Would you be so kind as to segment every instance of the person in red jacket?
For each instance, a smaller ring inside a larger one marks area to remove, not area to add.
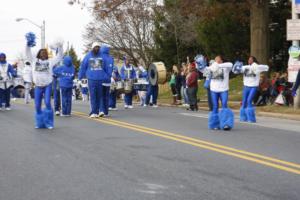
[[[198,85],[198,81],[199,75],[197,70],[196,69],[196,65],[195,63],[191,63],[189,66],[189,72],[186,78],[187,91],[188,99],[190,107],[190,110],[194,111],[198,111],[197,99]]]

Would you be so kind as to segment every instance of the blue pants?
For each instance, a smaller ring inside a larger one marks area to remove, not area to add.
[[[244,86],[243,93],[242,107],[245,109],[246,108],[252,108],[253,106],[252,101],[253,103],[253,100],[257,92],[257,87],[250,87]]]
[[[109,99],[110,93],[109,95],[110,90],[110,86],[103,86],[103,96],[100,108],[100,112],[102,112],[106,115],[108,115],[109,109]]]
[[[117,91],[115,90],[113,91],[111,91],[109,95],[109,107],[112,108],[116,108],[117,100]]]
[[[157,103],[158,92],[159,88],[158,85],[153,86],[153,85],[150,84],[148,87],[148,90],[146,96],[146,105],[149,105],[151,96],[152,96],[152,101],[153,105],[156,105]]]
[[[54,106],[54,110],[56,111],[60,111],[61,108],[60,93],[58,86],[58,81],[59,80],[55,79],[53,81],[53,90]]]
[[[72,103],[72,88],[61,88],[61,95],[62,103],[61,101],[62,107],[62,114],[65,115],[71,115]]]
[[[0,100],[1,106],[2,108],[2,104],[5,103],[5,107],[7,108],[10,107],[10,98],[11,88],[7,88],[9,89],[0,89]]]
[[[222,106],[223,109],[229,107],[227,106],[228,98],[228,91],[222,92],[218,93],[220,92],[215,92],[211,91],[212,104],[213,110],[212,108],[212,112],[216,114],[217,112],[218,114],[219,104],[219,99],[221,100]]]
[[[131,93],[125,94],[124,99],[125,105],[130,106],[132,105],[133,93],[132,91]]]
[[[100,104],[103,100],[103,90],[102,81],[98,80],[93,80],[89,79],[88,81],[88,85],[90,94],[91,112],[91,114],[97,114],[98,116],[100,108]]]
[[[51,105],[51,99],[52,87],[52,83],[45,87],[35,87],[35,96],[34,94],[35,100],[35,108],[36,114],[35,112],[36,126],[38,128],[47,128],[52,127],[54,126],[54,122],[53,111]],[[43,111],[42,108],[42,101],[44,97],[45,108],[46,107]]]
[[[247,121],[253,123],[257,122],[256,121],[256,118],[255,109],[253,106],[253,100],[257,92],[258,88],[256,87],[250,87],[244,86],[243,93],[242,108],[241,106],[240,113],[240,121]]]
[[[227,105],[228,97],[228,91],[222,92],[215,92],[211,91],[212,104],[213,106],[212,112],[210,112],[209,117],[208,125],[210,129],[220,129],[229,130],[233,128],[234,124],[234,113],[229,109]],[[222,105],[222,109],[219,113],[219,98],[221,101]]]

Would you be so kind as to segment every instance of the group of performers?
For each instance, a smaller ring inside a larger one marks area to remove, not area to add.
[[[82,95],[83,101],[90,101],[90,118],[104,117],[109,115],[109,110],[117,110],[116,105],[119,85],[125,90],[124,99],[124,109],[133,109],[133,96],[137,90],[141,102],[141,106],[148,106],[151,98],[154,107],[157,107],[158,85],[150,85],[148,79],[148,72],[141,66],[135,67],[125,58],[124,63],[120,70],[114,65],[114,59],[111,55],[109,46],[93,42],[91,49],[84,58],[79,69],[78,78],[82,91]],[[30,48],[34,46],[27,37],[26,54],[26,59],[23,71],[23,75],[25,91],[25,102],[28,103],[30,96],[30,90],[33,84],[35,85],[34,93],[35,113],[35,127],[51,129],[54,127],[54,113],[63,116],[70,116],[72,107],[72,98],[74,86],[75,72],[71,56],[63,56],[63,41],[58,41],[52,46],[55,50],[56,54],[53,58],[49,58],[48,53],[46,49],[40,49],[35,57]],[[256,92],[259,85],[260,73],[270,70],[268,66],[259,64],[255,57],[249,57],[247,66],[238,60],[235,64],[224,62],[223,56],[218,55],[207,67],[207,62],[203,56],[196,57],[194,63],[196,67],[206,78],[206,87],[210,87],[210,94],[212,98],[212,110],[209,114],[208,127],[214,130],[231,130],[234,126],[234,114],[228,106],[229,76],[231,72],[238,74],[243,74],[244,85],[242,105],[240,111],[240,121],[254,123],[256,122],[255,109],[252,103]],[[10,89],[12,85],[12,78],[18,75],[11,65],[7,63],[5,53],[0,53],[0,98],[4,101],[6,110],[10,110]],[[146,88],[134,90],[134,84],[138,80],[139,85]],[[52,90],[54,93],[54,111],[51,105]],[[42,101],[44,102],[46,108],[42,109]],[[222,107],[219,111],[219,101],[221,102]]]
[[[204,57],[202,56],[195,60],[198,70],[202,72],[206,78],[206,87],[210,87],[210,93],[212,100],[212,110],[209,115],[208,125],[209,129],[217,130],[221,129],[226,131],[231,130],[234,126],[234,113],[228,107],[229,76],[231,71],[236,74],[243,74],[243,82],[244,84],[242,100],[242,105],[240,109],[240,121],[243,122],[256,123],[256,118],[255,109],[253,105],[253,100],[258,89],[260,78],[260,73],[268,71],[269,67],[266,65],[260,65],[254,56],[249,57],[247,66],[242,63],[243,62],[237,61],[234,65],[229,62],[224,62],[223,57],[219,55],[213,60],[215,61],[210,62],[210,66],[206,66],[206,62]],[[219,112],[219,100],[221,101],[222,108]]]

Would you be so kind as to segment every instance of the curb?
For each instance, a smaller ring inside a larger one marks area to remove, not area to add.
[[[292,114],[275,113],[271,112],[264,112],[258,111],[257,114],[257,116],[268,117],[283,119],[293,120],[300,121],[300,115]],[[163,104],[159,104],[159,106],[166,107],[171,107],[184,108],[184,107],[179,105]],[[209,111],[210,110],[206,107],[199,107],[199,110],[205,111]],[[239,110],[235,109],[233,109],[234,113],[239,113]]]

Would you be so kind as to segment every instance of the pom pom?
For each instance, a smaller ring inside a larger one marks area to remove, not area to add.
[[[196,66],[198,70],[201,70],[207,66],[207,62],[204,56],[202,55],[197,55],[195,58],[195,60]]]
[[[36,46],[36,37],[34,33],[32,32],[28,32],[25,36],[27,41],[27,45],[28,47],[32,47]]]
[[[243,62],[237,61],[236,61],[233,66],[232,71],[233,73],[237,74],[241,73],[242,68],[243,64]]]

